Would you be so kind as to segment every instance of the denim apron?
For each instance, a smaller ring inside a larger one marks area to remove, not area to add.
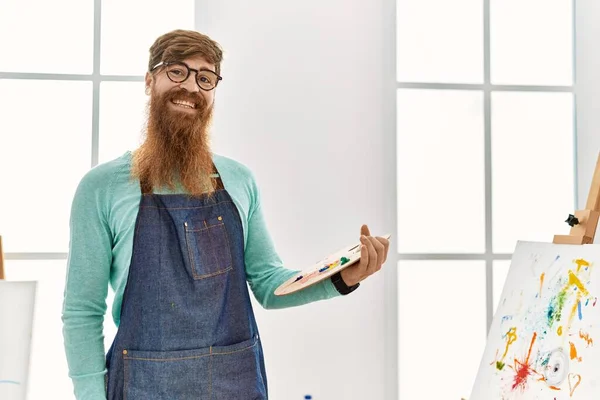
[[[154,195],[145,183],[141,183],[142,195],[135,228],[133,249],[127,284],[124,291],[119,330],[107,354],[107,400],[239,400],[267,400],[267,386],[263,353],[245,276],[243,227],[236,207],[219,176],[216,191],[213,196],[192,197],[184,194]]]

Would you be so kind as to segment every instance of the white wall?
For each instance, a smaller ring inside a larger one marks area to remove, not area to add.
[[[198,11],[198,30],[208,34],[225,48],[225,58],[222,71],[224,79],[218,89],[213,144],[216,151],[245,163],[255,172],[262,191],[264,210],[279,253],[290,268],[301,268],[310,265],[329,252],[357,240],[361,223],[368,223],[374,234],[395,233],[394,143],[393,114],[394,84],[390,55],[385,49],[391,42],[393,33],[390,29],[394,14],[385,11],[386,1],[332,0],[286,2],[271,0],[249,2],[221,0],[217,2],[202,1]],[[264,343],[272,399],[296,400],[309,393],[317,400],[383,399],[395,397],[395,345],[389,333],[393,331],[395,307],[385,308],[385,298],[393,300],[388,289],[394,276],[396,246],[393,240],[386,272],[371,278],[356,292],[349,296],[293,309],[270,311],[255,307]]]
[[[600,3],[596,0],[576,0],[576,88],[577,116],[578,186],[578,208],[583,209],[586,203],[592,177],[600,149]],[[600,243],[600,235],[596,235],[595,243]]]

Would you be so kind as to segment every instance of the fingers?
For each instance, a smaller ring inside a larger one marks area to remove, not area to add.
[[[366,249],[366,253],[368,254],[368,260],[365,260],[365,263],[363,264],[364,270],[363,270],[366,276],[370,275],[376,271],[378,261],[377,260],[377,252],[374,246],[373,241],[369,238],[371,237],[361,236],[361,242],[365,245]]]
[[[367,246],[367,240],[365,240],[365,236],[361,236],[360,242],[362,243],[361,248],[361,256],[359,266],[360,264],[360,270],[366,272],[368,268],[369,260],[369,252]]]
[[[371,246],[370,251],[369,273],[371,274],[380,270],[383,262],[383,256],[384,246],[374,237],[368,237]]]
[[[389,250],[389,240],[383,237],[376,237],[376,240],[383,245],[384,249],[383,250],[383,260],[381,264],[383,264],[385,263],[387,259],[387,255]]]
[[[383,237],[371,237],[369,234],[370,232],[366,224],[361,226],[361,236],[360,240],[361,244],[361,258],[358,266],[357,271],[361,276],[361,280],[373,274],[381,269],[382,265],[386,262],[389,249],[389,240]]]
[[[361,235],[368,236],[370,236],[370,231],[367,225],[365,224],[364,223],[361,227]]]

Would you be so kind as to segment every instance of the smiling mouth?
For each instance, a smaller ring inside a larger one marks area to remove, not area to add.
[[[188,101],[175,99],[171,101],[173,104],[179,107],[190,109],[196,109],[196,104]]]

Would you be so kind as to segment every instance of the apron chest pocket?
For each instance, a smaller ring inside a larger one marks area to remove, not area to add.
[[[232,270],[232,259],[229,240],[224,218],[221,216],[199,220],[193,219],[185,222],[184,225],[186,244],[190,267],[192,276],[194,280],[199,280],[223,274]]]

